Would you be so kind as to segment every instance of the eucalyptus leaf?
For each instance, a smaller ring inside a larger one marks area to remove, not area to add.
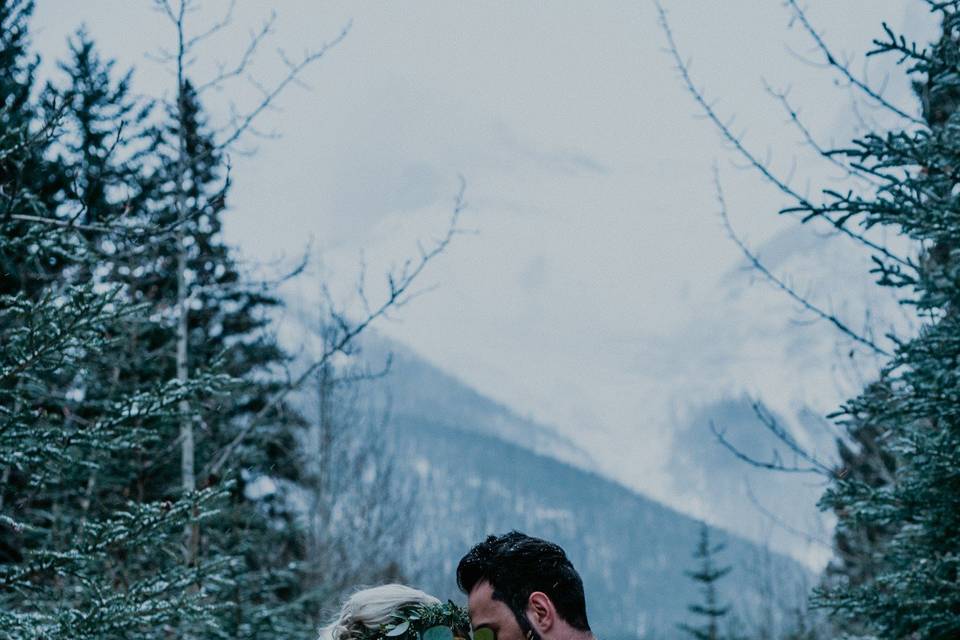
[[[410,626],[409,621],[403,621],[384,635],[387,637],[395,637],[400,636],[407,632]]]

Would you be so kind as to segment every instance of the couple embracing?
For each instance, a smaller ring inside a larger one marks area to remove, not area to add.
[[[587,617],[582,581],[561,547],[553,543],[514,531],[501,536],[490,536],[472,548],[460,561],[456,575],[458,586],[468,597],[468,610],[407,586],[392,584],[360,590],[348,598],[336,619],[320,631],[320,640],[488,640],[593,640]]]

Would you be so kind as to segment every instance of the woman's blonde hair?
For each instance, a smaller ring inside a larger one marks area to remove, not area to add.
[[[428,606],[440,604],[440,600],[420,590],[400,584],[387,584],[356,591],[344,602],[337,617],[319,631],[319,640],[352,640],[365,629],[374,629],[390,621],[394,613],[403,606],[420,605]]]

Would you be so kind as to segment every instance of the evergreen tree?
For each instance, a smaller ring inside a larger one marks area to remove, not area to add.
[[[246,283],[220,235],[227,183],[223,160],[205,126],[199,102],[188,82],[183,89],[183,108],[149,136],[142,126],[148,111],[129,98],[129,73],[115,82],[110,61],[103,61],[82,29],[71,42],[71,58],[60,66],[69,79],[65,89],[47,88],[42,104],[57,120],[36,132],[36,119],[23,121],[23,135],[32,134],[31,143],[3,156],[12,164],[5,191],[32,205],[31,216],[56,218],[58,224],[10,220],[1,249],[20,268],[32,250],[43,271],[29,279],[39,299],[30,310],[22,283],[2,320],[13,334],[29,323],[31,335],[58,331],[56,312],[42,313],[44,304],[63,305],[62,321],[88,315],[88,329],[75,337],[85,348],[68,350],[76,359],[42,369],[36,380],[49,404],[11,393],[24,408],[69,418],[43,428],[19,415],[13,444],[49,439],[79,425],[109,424],[114,429],[71,444],[42,485],[33,486],[29,465],[4,465],[6,502],[20,515],[4,532],[6,554],[24,564],[39,553],[77,553],[76,538],[101,523],[111,523],[111,534],[129,536],[128,543],[100,546],[96,558],[82,556],[79,564],[59,567],[62,572],[97,567],[101,582],[151,580],[168,585],[153,596],[163,613],[151,612],[150,633],[166,633],[185,624],[199,637],[206,632],[190,620],[202,616],[214,628],[235,637],[286,637],[310,634],[310,618],[295,609],[307,603],[291,563],[304,554],[289,510],[247,499],[242,481],[260,474],[296,478],[294,421],[282,403],[270,412],[237,450],[235,467],[246,472],[212,480],[206,484],[233,488],[211,521],[206,505],[216,491],[182,491],[175,450],[181,414],[169,400],[175,397],[204,435],[197,442],[200,463],[211,461],[233,439],[244,418],[260,412],[280,385],[269,368],[286,358],[266,332],[266,309],[277,304],[276,299]],[[176,355],[178,254],[186,251],[190,377],[177,384]],[[92,616],[79,603],[60,631],[77,637],[107,637],[106,625],[117,623]],[[160,508],[155,525],[134,538],[115,523],[116,517]],[[51,599],[34,597],[34,610],[68,601],[50,585],[61,577],[48,571],[51,580],[36,580],[35,588]],[[202,520],[204,536],[185,564],[170,562],[183,554],[178,526],[199,533]],[[35,530],[29,514],[50,513],[44,525],[60,533],[35,539],[22,533]],[[111,422],[106,415],[133,399],[154,403]],[[115,605],[113,614],[126,617],[123,629],[147,633],[144,620]],[[24,40],[30,7],[26,5],[8,33]],[[75,314],[67,314],[69,295],[86,292]],[[185,142],[184,179],[178,181],[180,134]],[[27,179],[33,176],[46,191],[41,202]],[[56,191],[42,180],[51,174],[61,177]],[[181,196],[189,213],[181,218],[174,203]],[[39,624],[23,628],[24,637],[32,637]],[[270,614],[279,604],[287,609],[282,617]],[[32,80],[33,61],[20,76]],[[17,342],[10,338],[8,354],[16,353]],[[211,376],[210,363],[216,363],[220,376]],[[22,116],[31,103],[16,104]],[[42,628],[55,635],[49,619]]]
[[[940,38],[925,48],[884,27],[885,35],[869,54],[892,54],[905,66],[920,103],[919,116],[898,107],[859,78],[826,45],[794,0],[787,2],[832,69],[873,104],[901,122],[888,130],[869,132],[842,149],[825,150],[818,145],[782,95],[789,114],[816,152],[858,180],[858,186],[848,190],[826,189],[818,203],[800,194],[749,150],[696,87],[676,47],[662,10],[661,15],[672,53],[685,83],[708,117],[742,157],[795,203],[781,212],[800,214],[804,222],[821,221],[872,254],[879,285],[897,289],[903,304],[913,309],[921,329],[910,340],[892,336],[892,355],[867,336],[859,335],[836,317],[811,304],[771,273],[739,242],[751,262],[784,291],[853,340],[887,359],[877,379],[832,416],[849,431],[851,446],[841,447],[841,460],[849,465],[829,475],[829,485],[819,504],[837,514],[837,556],[826,584],[816,590],[813,603],[832,612],[844,628],[875,638],[943,639],[960,637],[960,396],[960,311],[960,112],[960,0],[926,3],[941,22]],[[899,255],[870,232],[882,227],[914,242],[912,256]],[[815,458],[788,442],[816,471],[825,469]]]
[[[201,591],[187,588],[215,569],[216,561],[186,568],[174,555],[184,523],[209,517],[217,492],[207,490],[165,500],[131,501],[131,477],[118,474],[125,460],[153,444],[158,425],[171,420],[171,408],[181,399],[221,393],[229,379],[204,373],[186,385],[157,380],[140,388],[119,388],[109,395],[93,392],[109,380],[122,327],[141,318],[145,308],[130,302],[123,289],[90,279],[102,257],[88,235],[94,228],[79,222],[76,212],[89,205],[90,220],[100,221],[97,234],[114,227],[114,212],[96,202],[82,202],[64,177],[82,172],[53,151],[68,144],[61,139],[66,103],[49,89],[34,102],[31,83],[35,61],[28,58],[27,24],[31,3],[5,2],[0,7],[3,44],[1,77],[7,91],[3,112],[4,128],[0,136],[0,186],[4,195],[4,211],[0,219],[0,255],[5,260],[0,303],[0,455],[0,627],[9,638],[167,638],[173,625],[188,624],[202,630],[212,623],[212,607]]]
[[[68,197],[80,204],[73,218],[87,226],[96,225],[99,216],[118,222],[131,222],[129,214],[143,207],[143,162],[154,150],[148,143],[145,122],[153,107],[149,101],[133,99],[130,94],[131,69],[116,81],[113,77],[114,61],[102,59],[85,28],[79,28],[69,43],[69,59],[57,65],[66,77],[65,87],[56,91],[63,103],[63,118],[59,149],[63,163],[71,168]],[[103,246],[98,248],[109,253]]]
[[[859,587],[869,583],[882,574],[883,566],[881,549],[888,543],[896,528],[885,522],[863,522],[849,527],[848,512],[844,506],[838,504],[833,510],[841,525],[836,528],[833,538],[834,557],[825,569],[822,586],[826,588],[842,585]],[[884,433],[876,422],[847,416],[844,422],[848,440],[838,439],[839,468],[845,479],[856,482],[875,491],[885,490],[892,485],[896,471],[896,458],[883,437]],[[877,381],[865,388],[863,394],[881,401],[890,396],[892,390],[886,385]],[[863,625],[850,618],[834,620],[834,624],[837,628],[850,633],[864,632]]]
[[[719,605],[718,581],[730,572],[731,567],[721,567],[717,565],[716,554],[724,549],[724,544],[711,544],[708,524],[701,523],[699,540],[693,557],[700,565],[694,570],[685,572],[700,588],[703,599],[700,603],[688,605],[688,610],[703,621],[699,627],[684,623],[677,627],[698,640],[719,640],[721,625],[730,610],[730,605]]]
[[[876,192],[864,195],[827,193],[832,199],[808,213],[860,218],[864,227],[888,226],[917,242],[919,260],[875,258],[881,285],[899,288],[923,324],[918,336],[900,343],[877,383],[844,405],[837,417],[860,434],[869,433],[886,454],[882,467],[888,477],[860,473],[834,478],[820,503],[838,514],[838,539],[853,539],[875,530],[883,534],[865,549],[872,568],[819,591],[817,601],[867,633],[884,638],[952,638],[960,635],[960,417],[957,391],[960,387],[960,219],[957,215],[960,156],[960,76],[955,72],[960,58],[960,2],[931,4],[942,20],[942,36],[930,46],[922,49],[887,30],[887,38],[877,42],[877,53],[892,53],[908,64],[922,108],[922,117],[899,131],[866,134],[845,151],[850,163],[885,181]]]
[[[30,296],[46,287],[71,260],[69,247],[56,247],[50,238],[44,239],[49,251],[42,253],[31,248],[39,246],[47,229],[28,224],[23,217],[51,217],[56,213],[67,185],[63,165],[49,160],[47,153],[60,120],[56,103],[39,104],[32,99],[35,92],[35,72],[40,60],[29,52],[28,21],[34,5],[28,0],[8,0],[0,3],[0,134],[5,151],[0,168],[0,182],[5,186],[0,198],[0,213],[10,235],[24,236],[31,234],[37,237],[38,243],[25,243],[0,249],[0,295],[22,292]]]
[[[27,28],[32,2],[0,1],[0,87],[4,92],[0,155],[0,420],[0,628],[11,638],[312,637],[323,592],[304,561],[309,543],[302,515],[291,505],[302,492],[302,419],[280,399],[291,386],[279,376],[288,359],[269,333],[269,315],[280,303],[265,287],[249,281],[221,234],[230,180],[224,150],[207,124],[197,91],[183,76],[174,106],[156,118],[150,104],[130,97],[130,73],[115,79],[112,62],[101,57],[83,29],[70,41],[70,58],[61,65],[67,86],[33,87],[37,59],[30,56]],[[451,241],[453,226],[444,239],[391,281],[388,299],[356,327],[340,318],[328,358],[392,305],[402,302],[414,277]],[[281,84],[285,84],[322,52],[310,54]],[[278,490],[257,492],[264,480]]]
[[[285,383],[276,377],[288,359],[268,331],[269,313],[279,305],[279,300],[245,277],[222,236],[222,219],[229,189],[227,168],[192,84],[185,79],[177,103],[168,109],[166,122],[156,133],[157,165],[150,179],[148,226],[169,231],[152,242],[127,281],[141,299],[148,301],[164,321],[148,328],[150,333],[132,344],[130,376],[164,379],[180,377],[179,361],[182,356],[188,379],[211,362],[218,362],[224,371],[241,382],[228,397],[190,406],[192,474],[205,484],[216,485],[225,479],[205,473],[244,432],[226,473],[235,488],[219,520],[188,534],[188,561],[194,562],[207,555],[232,557],[227,582],[217,585],[219,601],[224,604],[221,626],[234,637],[287,637],[312,633],[305,607],[317,604],[304,592],[299,564],[305,553],[303,534],[282,493],[251,498],[244,485],[263,476],[285,488],[299,478],[297,431],[303,422],[285,403],[270,404]],[[179,475],[173,457],[178,452],[168,445],[182,439],[182,426],[161,436],[164,444],[151,455],[146,491],[164,494],[183,482],[183,459]],[[146,361],[141,350],[159,355]],[[178,326],[182,308],[184,327]],[[243,431],[253,421],[255,429]]]
[[[24,305],[49,297],[70,264],[76,264],[73,243],[56,229],[58,207],[63,198],[65,169],[62,164],[50,161],[48,156],[60,122],[60,114],[54,109],[47,110],[33,101],[34,73],[39,60],[29,52],[28,21],[33,9],[32,2],[5,2],[0,5],[0,88],[4,99],[0,116],[0,180],[2,204],[3,241],[0,245],[0,295],[14,296]],[[7,495],[26,495],[28,478],[11,465],[3,465],[0,480],[0,504],[4,503]],[[24,540],[8,527],[0,527],[1,555],[21,561]],[[23,389],[23,378],[11,375],[0,381],[0,390],[11,399],[17,397]],[[22,329],[16,322],[21,316],[7,313],[0,320],[0,331],[12,334]],[[64,379],[48,380],[44,382],[51,386],[65,384]],[[42,406],[43,411],[57,411],[56,405]],[[13,404],[11,416],[21,405]]]

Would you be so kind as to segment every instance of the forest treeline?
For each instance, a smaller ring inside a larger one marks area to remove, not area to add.
[[[297,362],[278,345],[270,322],[281,304],[271,283],[257,282],[220,233],[231,184],[228,151],[257,114],[318,54],[308,54],[233,128],[213,127],[201,101],[204,89],[190,78],[191,41],[184,37],[185,3],[156,5],[180,42],[168,60],[177,80],[170,100],[133,95],[131,72],[120,73],[82,28],[69,39],[69,55],[44,82],[38,78],[39,59],[29,41],[30,0],[0,1],[0,486],[0,635],[6,638],[306,638],[315,636],[322,612],[352,585],[401,578],[396,560],[403,537],[391,521],[403,504],[363,418],[352,415],[350,376],[332,366],[332,355],[348,352],[355,337],[387,308],[403,301],[413,279],[450,236],[390,277],[387,297],[358,318],[318,308],[316,332],[323,348],[311,362]],[[306,387],[316,402],[318,416],[305,416],[289,403],[290,392]],[[336,420],[351,419],[350,438],[336,431]]]

